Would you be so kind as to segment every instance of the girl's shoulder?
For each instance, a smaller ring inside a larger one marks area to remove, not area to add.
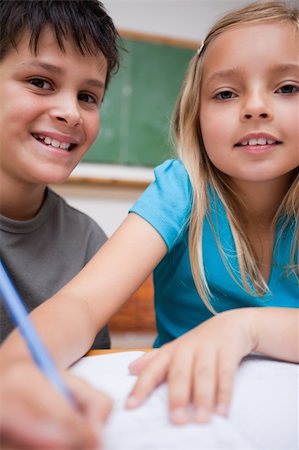
[[[184,178],[185,178],[189,179],[188,174],[184,165],[182,161],[178,159],[168,159],[154,169],[155,176],[159,176],[166,175],[170,176],[179,175]]]
[[[190,180],[186,169],[182,161],[177,159],[169,159],[154,169],[155,181],[153,182],[168,192],[172,192],[177,191],[183,192],[189,197],[192,191]]]
[[[134,204],[129,211],[136,213],[142,217],[147,221],[158,231],[165,241],[169,251],[180,236],[181,237],[189,221],[192,204],[192,193],[188,175],[186,170],[182,162],[178,160],[168,160],[154,169],[155,180],[144,192]]]

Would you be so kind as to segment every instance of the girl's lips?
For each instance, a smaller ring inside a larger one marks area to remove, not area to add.
[[[253,133],[249,133],[241,138],[235,145],[236,147],[241,146],[252,145],[250,146],[261,145],[266,145],[266,144],[270,145],[276,143],[282,143],[276,137],[268,133],[262,132],[251,132]]]
[[[276,137],[268,133],[262,132],[251,132],[241,138],[233,147],[246,153],[257,154],[261,154],[269,152],[275,149],[279,145],[283,143],[276,138]]]
[[[241,151],[246,153],[257,154],[261,154],[273,151],[277,148],[277,146],[281,144],[281,143],[277,141],[271,144],[267,144],[259,145],[261,144],[253,145],[237,145],[234,147]]]

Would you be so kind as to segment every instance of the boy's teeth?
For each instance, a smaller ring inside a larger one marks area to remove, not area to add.
[[[55,148],[59,148],[63,149],[68,150],[71,145],[70,143],[60,142],[47,136],[38,135],[39,140],[43,140],[45,144],[50,145]]]

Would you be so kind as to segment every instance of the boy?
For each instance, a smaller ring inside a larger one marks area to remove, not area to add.
[[[47,0],[33,1],[1,0],[0,7],[0,137],[0,175],[1,181],[0,202],[1,256],[26,304],[29,312],[57,291],[83,267],[104,242],[106,238],[103,232],[89,217],[67,205],[65,201],[46,186],[51,183],[60,183],[64,181],[90,148],[99,131],[99,110],[111,75],[118,67],[117,31],[102,5],[96,0],[51,1]],[[13,423],[3,421],[6,434],[18,436],[29,445],[35,445],[33,436],[25,436],[30,424],[26,428],[14,418]],[[13,328],[1,302],[1,341]],[[95,342],[96,347],[109,348],[110,344],[108,330],[106,326],[99,334]],[[9,389],[5,394],[10,407],[16,401],[16,410],[11,409],[11,414],[16,414],[18,398],[16,393],[9,404]],[[36,446],[42,448],[43,436]],[[41,408],[41,413],[47,415]]]
[[[98,132],[99,122],[99,108],[111,73],[118,65],[118,56],[115,44],[116,32],[96,2],[55,2],[49,9],[49,2],[3,1],[1,5],[1,63],[0,164],[1,187],[0,204],[1,256],[26,304],[29,312],[57,291],[82,268],[106,240],[104,233],[89,217],[67,205],[65,201],[48,188],[46,184],[63,182],[89,149]],[[1,303],[1,342],[13,328]],[[109,348],[110,344],[108,330],[106,326],[98,335],[94,346],[98,348]],[[57,42],[51,42],[51,33],[45,31],[42,22],[47,14],[57,35]],[[68,41],[65,50],[56,45],[60,40],[63,47],[65,34],[75,37],[75,46]],[[81,53],[84,64],[80,64],[75,54],[70,62],[68,55],[74,52],[74,46]],[[89,60],[94,61],[94,77],[90,77]],[[96,17],[90,16],[97,7],[102,16]],[[27,22],[26,28],[20,24],[23,16]],[[76,19],[83,10],[82,23]],[[27,39],[35,39],[29,48]],[[90,28],[90,35],[83,33]],[[52,57],[51,66],[46,67]]]

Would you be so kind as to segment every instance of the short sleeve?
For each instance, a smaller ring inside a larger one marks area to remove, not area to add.
[[[189,223],[192,204],[192,190],[188,174],[182,162],[178,160],[168,160],[154,170],[155,180],[145,191],[134,204],[130,210],[143,218],[153,226],[159,233],[164,240],[169,251],[180,241]]]

